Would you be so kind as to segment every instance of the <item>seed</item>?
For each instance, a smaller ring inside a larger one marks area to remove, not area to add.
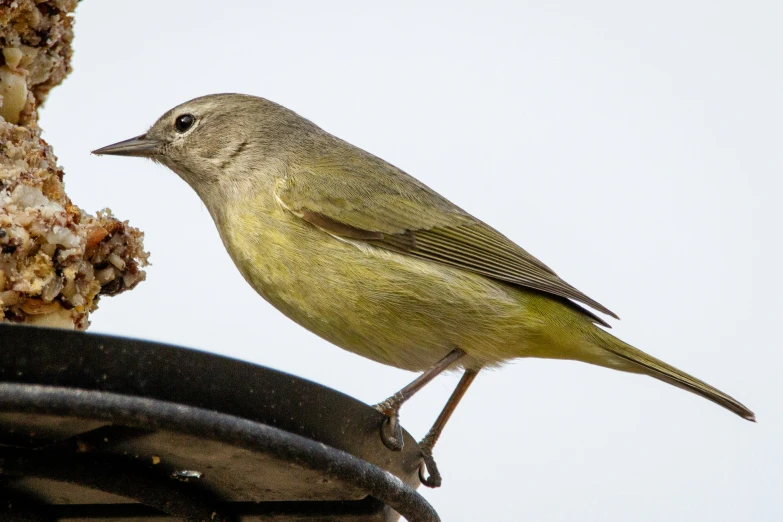
[[[0,302],[4,307],[13,306],[19,302],[19,293],[11,290],[0,292]]]
[[[2,106],[0,106],[0,117],[9,122],[14,124],[18,123],[20,115],[27,102],[27,85],[24,76],[15,72],[7,66],[0,66],[0,97],[2,97]]]
[[[48,303],[43,301],[42,299],[35,298],[31,298],[24,301],[21,305],[21,309],[26,313],[32,315],[48,314],[61,309],[59,303],[53,302]]]
[[[125,263],[120,256],[115,253],[111,253],[108,257],[108,261],[118,269],[123,271],[125,267]]]
[[[11,69],[16,69],[24,54],[21,49],[17,48],[10,47],[8,48],[4,48],[2,51],[6,63]]]

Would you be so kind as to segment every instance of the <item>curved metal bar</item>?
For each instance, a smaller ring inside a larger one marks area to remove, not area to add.
[[[286,431],[235,416],[171,402],[98,391],[36,385],[0,383],[0,411],[32,412],[100,419],[128,426],[149,429],[162,429],[189,433],[208,439],[224,442],[253,451],[262,452],[358,486],[372,496],[388,505],[411,522],[439,522],[439,517],[430,504],[413,489],[393,474],[343,451]]]
[[[418,471],[422,460],[421,451],[416,441],[403,429],[404,447],[400,452],[390,452],[377,434],[386,417],[374,408],[340,392],[296,376],[254,364],[192,349],[159,343],[99,334],[0,323],[0,382],[59,386],[68,388],[100,391],[172,402],[224,413],[282,429],[345,451],[392,473],[414,487],[419,485]]]

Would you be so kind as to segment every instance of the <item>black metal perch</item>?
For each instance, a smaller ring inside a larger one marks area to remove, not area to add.
[[[411,522],[439,521],[434,510],[417,492],[420,448],[406,432],[403,452],[392,452],[383,445],[378,430],[385,417],[373,408],[333,390],[278,371],[198,351],[150,342],[102,335],[0,324],[0,519],[6,521],[162,521],[180,519],[192,521],[394,521],[401,514]]]

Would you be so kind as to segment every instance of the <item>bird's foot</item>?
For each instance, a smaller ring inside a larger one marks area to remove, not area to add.
[[[399,419],[399,405],[393,404],[389,399],[375,406],[375,408],[386,416],[386,418],[381,425],[380,430],[381,439],[385,446],[394,451],[402,451],[404,444],[403,434]]]
[[[426,446],[425,441],[422,441],[422,454],[423,460],[419,470],[419,477],[422,484],[427,487],[432,488],[437,488],[441,486],[442,482],[442,478],[432,453],[432,449]],[[428,476],[424,476],[426,472]]]

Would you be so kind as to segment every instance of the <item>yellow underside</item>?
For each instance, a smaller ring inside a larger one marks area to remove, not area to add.
[[[235,208],[222,218],[222,236],[229,252],[245,278],[263,297],[294,321],[340,347],[376,361],[407,370],[420,371],[428,368],[457,346],[468,354],[457,365],[473,367],[495,366],[513,358],[532,357],[573,359],[623,369],[624,363],[594,346],[586,332],[596,328],[588,317],[558,301],[462,270],[335,238],[275,205],[268,206],[262,213],[256,203],[243,208]]]

